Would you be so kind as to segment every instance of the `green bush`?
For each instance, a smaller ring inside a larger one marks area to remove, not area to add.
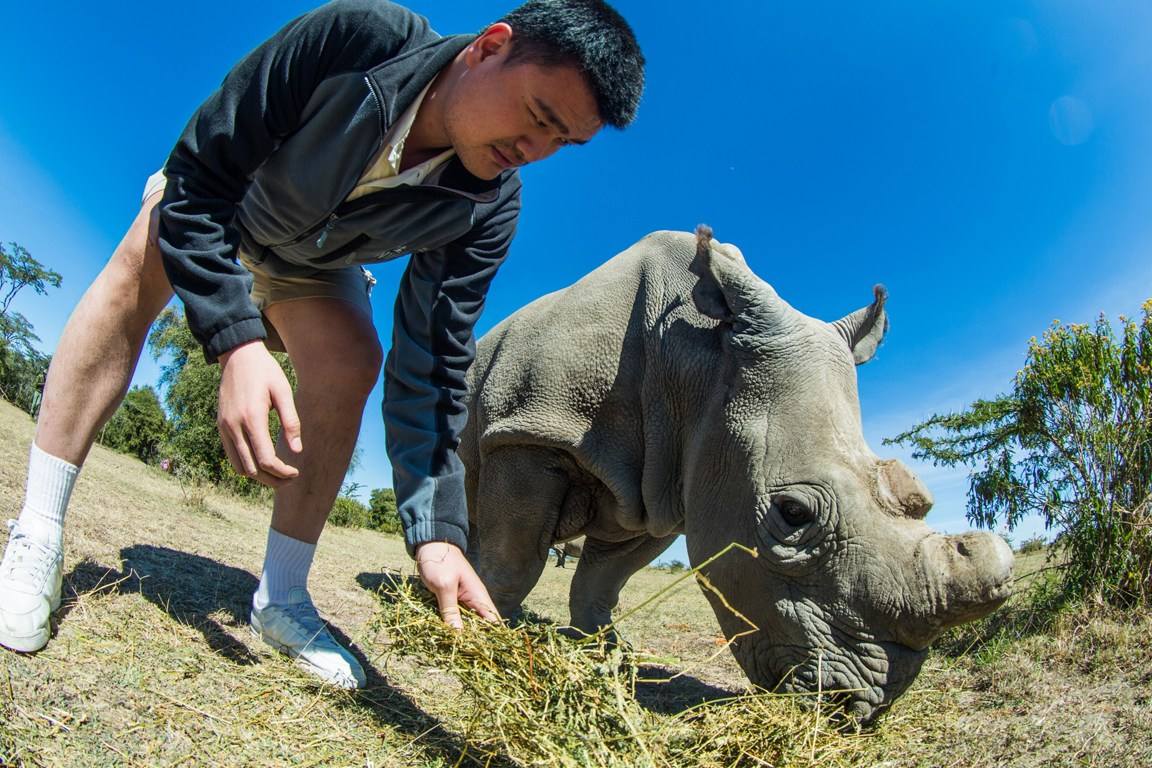
[[[369,505],[370,511],[370,522],[369,527],[385,533],[402,534],[403,530],[397,511],[397,505],[394,491],[390,488],[373,489],[370,495]]]
[[[340,496],[335,501],[328,519],[329,523],[342,527],[369,528],[370,518],[370,513],[367,506],[355,499],[345,496]]]
[[[1035,536],[1026,539],[1017,547],[1016,551],[1020,554],[1029,554],[1042,551],[1046,548],[1047,544],[1043,536]]]

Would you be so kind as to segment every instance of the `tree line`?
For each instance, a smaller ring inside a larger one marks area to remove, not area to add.
[[[1013,529],[1029,515],[1040,515],[1053,539],[1048,547],[1057,593],[1067,600],[1093,600],[1117,606],[1152,605],[1152,299],[1143,305],[1140,319],[1121,317],[1115,324],[1101,316],[1094,325],[1054,323],[1041,337],[1030,340],[1026,361],[1006,393],[978,400],[960,412],[934,415],[885,442],[911,446],[914,457],[941,465],[971,469],[966,516],[975,527]],[[170,308],[160,315],[148,338],[149,351],[162,365],[159,388],[134,387],[99,436],[100,443],[161,466],[188,482],[211,485],[245,497],[267,494],[267,489],[231,471],[216,428],[219,367],[206,363],[180,312]],[[0,247],[0,395],[35,416],[50,358],[36,349],[38,340],[28,319],[10,308],[15,295],[28,288],[41,295],[61,284],[61,276],[34,259],[22,246]],[[353,497],[358,486],[346,485],[329,518],[335,524],[401,532],[392,489],[374,489],[365,505]],[[276,355],[291,383],[296,377],[286,356]],[[273,412],[269,429],[280,427]]]

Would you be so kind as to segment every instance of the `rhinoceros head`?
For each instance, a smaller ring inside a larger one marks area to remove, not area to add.
[[[757,551],[755,559],[734,550],[702,569],[707,593],[737,660],[754,684],[770,690],[824,691],[841,699],[850,713],[867,722],[912,684],[931,641],[947,628],[988,614],[1009,595],[1013,553],[1002,539],[986,532],[949,536],[936,533],[922,520],[932,504],[931,494],[914,474],[898,461],[878,459],[864,442],[854,366],[870,360],[886,330],[885,291],[877,287],[873,304],[833,323],[820,322],[793,309],[748,269],[738,249],[717,243],[703,227],[691,269],[698,277],[692,301],[701,312],[719,322],[719,361],[700,430],[685,464],[686,538],[692,564],[702,563],[734,541]]]

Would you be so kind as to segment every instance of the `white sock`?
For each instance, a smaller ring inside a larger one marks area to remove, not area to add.
[[[269,527],[266,555],[260,584],[253,598],[253,605],[256,609],[261,610],[271,604],[288,604],[290,591],[295,588],[306,589],[308,576],[317,544],[296,540]]]
[[[25,501],[17,522],[23,534],[55,549],[62,549],[64,516],[79,471],[78,467],[43,451],[33,442],[30,453]]]

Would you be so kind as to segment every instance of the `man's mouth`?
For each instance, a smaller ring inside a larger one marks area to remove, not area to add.
[[[513,160],[496,146],[492,145],[492,153],[495,160],[499,166],[503,169],[514,167],[520,164]]]

